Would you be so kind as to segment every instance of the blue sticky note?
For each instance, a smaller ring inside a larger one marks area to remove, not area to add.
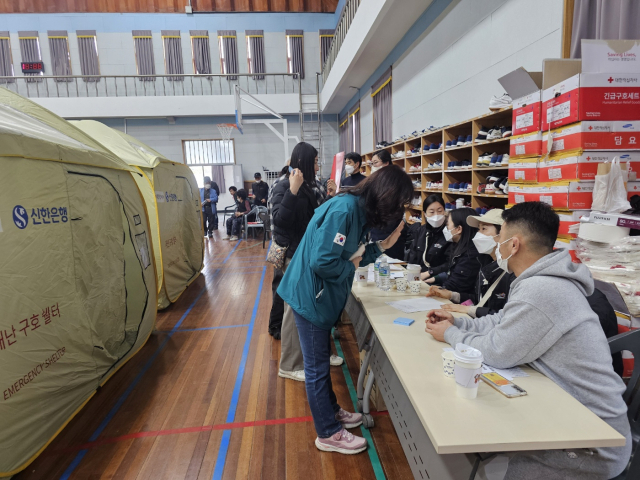
[[[393,323],[396,324],[405,326],[409,326],[413,324],[415,321],[415,320],[408,318],[400,317],[396,319],[395,319]]]

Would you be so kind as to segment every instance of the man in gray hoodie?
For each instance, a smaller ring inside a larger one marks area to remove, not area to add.
[[[626,405],[622,397],[625,387],[619,376],[614,372],[608,343],[597,316],[590,307],[586,297],[594,293],[594,284],[587,266],[572,263],[568,250],[553,250],[559,227],[559,218],[551,208],[539,202],[520,203],[503,213],[504,224],[500,233],[500,242],[496,251],[499,266],[518,277],[511,285],[508,303],[498,313],[478,318],[456,318],[444,310],[428,311],[426,331],[436,339],[451,344],[464,343],[481,351],[487,364],[499,368],[509,368],[526,363],[551,379],[627,439],[625,446],[567,451],[559,450],[535,451],[514,453],[510,460],[505,480],[610,479],[620,474],[627,465],[631,451],[631,437]]]

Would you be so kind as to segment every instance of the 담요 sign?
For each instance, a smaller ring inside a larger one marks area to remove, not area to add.
[[[340,187],[340,184],[343,172],[344,164],[344,160],[345,152],[339,152],[334,156],[331,173],[331,179],[333,179],[336,185],[336,191],[339,191]]]

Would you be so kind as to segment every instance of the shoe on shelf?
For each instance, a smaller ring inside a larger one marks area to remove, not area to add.
[[[508,194],[509,192],[508,187],[509,187],[508,183],[508,179],[504,184],[502,188],[504,194]]]
[[[494,96],[490,99],[489,108],[491,110],[498,110],[512,105],[512,100],[509,95],[505,93],[499,97]]]
[[[448,140],[446,143],[446,148],[451,148],[455,146],[455,141]]]
[[[510,157],[508,154],[504,154],[502,157],[501,161],[501,165],[503,166],[507,166],[509,165],[509,161]]]
[[[471,145],[473,140],[472,135],[467,135],[465,142],[465,145]]]
[[[472,162],[469,160],[463,160],[462,164],[462,168],[467,168],[467,169],[472,167]]]
[[[445,211],[449,211],[453,210],[452,205],[453,204],[447,203],[445,205]]]
[[[342,423],[344,429],[359,427],[362,423],[362,413],[352,413],[348,412],[341,408],[335,416],[336,420]]]
[[[494,128],[490,130],[487,136],[487,140],[489,141],[499,139],[503,138],[502,137],[502,133],[500,129],[500,127],[494,127]]]
[[[495,189],[492,183],[488,183],[487,185],[486,183],[485,194],[493,194],[495,193]]]
[[[336,452],[344,454],[357,454],[367,449],[367,440],[361,437],[355,436],[343,428],[343,429],[330,437],[321,439],[318,436],[315,441],[315,445],[319,450],[329,452]]]
[[[305,381],[305,374],[304,370],[294,371],[285,371],[281,369],[279,369],[279,371],[278,376],[287,379],[303,382]]]
[[[489,130],[487,127],[483,126],[481,126],[477,136],[475,140],[479,142],[486,141]]]
[[[423,153],[426,152],[430,151],[430,146],[427,144],[426,143],[423,147]]]
[[[466,186],[466,193],[472,193],[472,185],[469,183],[467,183]]]
[[[512,135],[512,130],[510,126],[502,126],[501,129],[502,138],[506,138]]]
[[[439,144],[433,143],[429,146],[429,150],[434,150],[434,151],[439,149]]]
[[[463,135],[459,135],[457,139],[456,146],[464,146],[466,142],[466,137]]]
[[[486,184],[479,184],[477,188],[477,193],[480,194],[485,194]],[[476,212],[480,213],[479,208],[475,210],[478,211]]]
[[[460,183],[457,182],[452,184],[451,190],[455,192],[458,192],[460,187]]]
[[[499,155],[495,154],[496,155],[492,155],[490,159],[490,163],[489,166],[491,167],[495,167],[496,165],[500,165],[500,162],[501,160]]]

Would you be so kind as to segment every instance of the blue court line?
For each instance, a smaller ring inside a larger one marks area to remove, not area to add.
[[[361,428],[362,436],[367,440],[368,446],[367,452],[370,459],[376,480],[386,480],[386,478],[371,435],[368,429],[363,426]],[[352,381],[348,368],[346,360],[342,364],[342,369],[354,409],[356,408],[357,400],[357,394]],[[345,358],[344,354],[341,348],[339,341],[334,338],[334,342],[338,356]]]
[[[225,264],[231,256],[235,251],[239,245],[242,240],[240,239],[239,239],[234,247],[224,260],[222,263]]]
[[[266,265],[262,270],[262,274],[256,297],[247,335],[244,345],[241,360],[239,365],[231,401],[226,419],[226,423],[231,423],[234,421],[238,403],[240,391],[243,379],[253,332],[266,271]],[[222,479],[224,469],[230,440],[231,430],[225,430],[224,429],[212,478],[214,480],[218,480]]]
[[[201,331],[210,330],[225,329],[241,327],[249,326],[249,324],[240,324],[236,325],[223,326],[211,327],[202,327],[198,328],[180,329],[176,330],[174,333]],[[159,333],[170,333],[171,331],[158,330]]]
[[[88,440],[90,442],[96,441],[131,393],[166,345],[172,336],[178,329],[184,320],[198,301],[206,291],[206,285],[200,292],[173,328],[168,334],[166,339],[160,344],[154,353],[115,404],[101,423]],[[68,480],[73,472],[80,463],[88,451],[88,449],[84,449],[79,452],[60,478],[60,480]],[[221,269],[217,269],[214,273],[214,276],[218,274]]]

